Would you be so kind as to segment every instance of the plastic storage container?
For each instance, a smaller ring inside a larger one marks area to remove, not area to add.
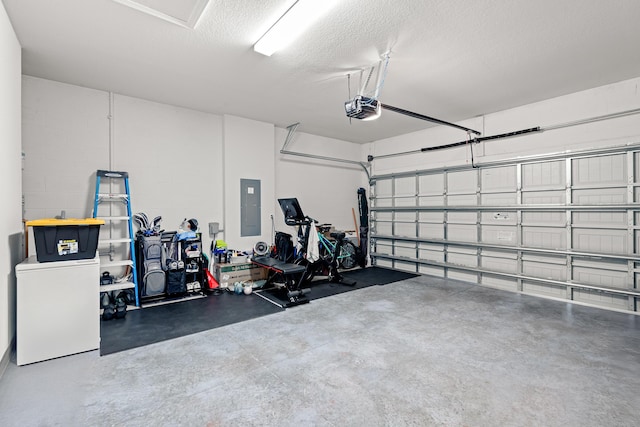
[[[93,218],[85,219],[44,219],[27,221],[26,226],[33,226],[36,249],[36,257],[38,262],[49,262],[70,260],[93,259],[96,253],[100,226],[104,224],[104,220]]]

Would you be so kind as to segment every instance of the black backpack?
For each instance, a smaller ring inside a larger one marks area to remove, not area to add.
[[[184,294],[187,290],[186,285],[186,273],[184,261],[179,261],[167,259],[166,264],[166,293],[170,295]]]
[[[291,235],[283,232],[276,232],[275,239],[275,243],[276,251],[274,257],[284,262],[292,262],[294,258],[294,247]]]

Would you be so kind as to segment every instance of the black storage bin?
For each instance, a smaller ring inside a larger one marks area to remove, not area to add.
[[[93,259],[96,253],[100,227],[105,221],[93,218],[85,219],[47,219],[28,221],[25,225],[33,227],[36,249],[36,257],[38,262],[50,262],[72,260]]]

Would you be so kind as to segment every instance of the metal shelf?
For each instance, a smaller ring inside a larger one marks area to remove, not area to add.
[[[123,282],[110,284],[106,285],[100,285],[100,292],[107,292],[127,289],[131,289],[135,288],[135,283],[131,282],[126,281],[128,282]]]

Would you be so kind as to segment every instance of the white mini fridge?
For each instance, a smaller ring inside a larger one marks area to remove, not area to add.
[[[97,253],[95,259],[39,263],[34,255],[16,266],[17,288],[16,317],[16,351],[17,365],[22,365],[91,350],[99,349],[100,337],[99,280],[100,274],[100,261]]]

